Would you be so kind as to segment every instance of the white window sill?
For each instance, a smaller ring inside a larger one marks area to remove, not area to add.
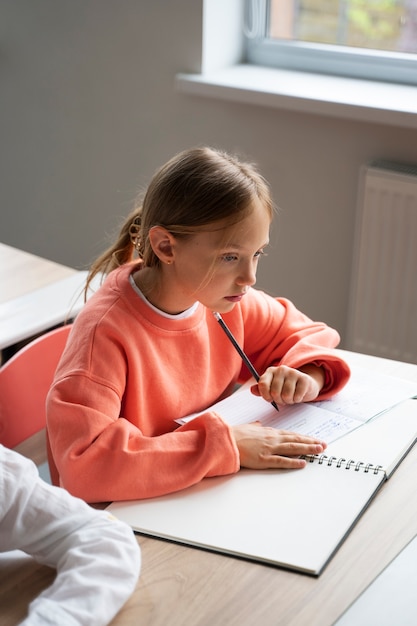
[[[178,91],[192,95],[202,96],[249,104],[362,121],[412,128],[417,128],[417,87],[413,86],[299,72],[288,70],[281,70],[248,65],[236,65],[228,68],[201,74],[178,74],[176,78]]]

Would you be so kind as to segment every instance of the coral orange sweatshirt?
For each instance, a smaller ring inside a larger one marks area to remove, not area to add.
[[[139,268],[132,263],[111,272],[100,289],[87,303],[76,319],[47,400],[47,428],[53,459],[60,476],[60,484],[73,494],[91,502],[147,498],[179,490],[198,482],[204,477],[229,474],[239,471],[239,454],[229,427],[220,416],[209,410],[196,419],[180,427],[174,420],[205,409],[230,393],[237,382],[242,383],[251,376],[210,311],[200,304],[188,318],[169,319],[150,308],[135,291],[129,281],[130,274]],[[308,363],[320,365],[326,369],[326,383],[319,398],[328,397],[342,388],[349,378],[349,368],[333,349],[340,342],[338,333],[324,324],[312,321],[299,311],[287,299],[275,299],[258,290],[250,289],[240,303],[223,318],[257,370],[262,373],[269,365],[283,364],[296,368]]]

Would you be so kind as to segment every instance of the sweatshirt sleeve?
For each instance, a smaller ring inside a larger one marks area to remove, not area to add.
[[[239,469],[239,454],[229,426],[219,417],[209,411],[179,428],[173,420],[169,432],[150,434],[119,414],[123,409],[118,394],[108,386],[85,376],[67,376],[55,383],[48,397],[48,430],[54,441],[53,455],[60,475],[61,484],[72,493],[89,502],[101,502],[140,499],[162,495],[183,489],[198,482],[205,477],[236,473]]]
[[[33,463],[14,452],[0,446],[0,482],[2,495],[0,527],[0,550],[5,551],[19,549],[34,557],[38,562],[56,568],[57,574],[54,583],[44,591],[30,604],[28,615],[22,623],[23,626],[57,626],[100,626],[110,622],[134,590],[140,572],[141,558],[139,547],[130,527],[103,511],[94,510],[84,502],[72,496],[64,490],[50,485],[41,480]]]
[[[350,368],[335,349],[341,340],[338,332],[324,323],[312,320],[296,308],[292,302],[284,298],[275,299],[260,291],[251,290],[251,298],[245,303],[246,307],[242,307],[245,349],[260,372],[273,365],[286,365],[296,369],[308,364],[314,364],[323,368],[325,372],[325,383],[319,395],[320,400],[330,397],[343,388],[350,378]],[[248,375],[242,370],[244,379]]]

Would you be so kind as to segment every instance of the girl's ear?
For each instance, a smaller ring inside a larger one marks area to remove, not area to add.
[[[172,264],[174,255],[173,253],[174,245],[174,236],[162,226],[153,226],[149,232],[149,240],[153,251],[162,263],[168,264]]]

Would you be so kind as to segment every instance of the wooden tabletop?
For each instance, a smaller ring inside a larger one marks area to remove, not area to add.
[[[84,304],[84,290],[88,272],[76,270],[0,243],[0,364],[5,361],[29,341],[41,334],[76,317]],[[95,278],[88,293],[88,297],[100,286],[101,275]]]
[[[71,268],[4,244],[0,242],[0,303],[6,302],[42,287],[51,283],[76,273],[76,270]]]
[[[137,536],[142,552],[142,570],[135,592],[112,622],[111,626],[135,626],[139,624],[153,626],[252,626],[257,623],[266,626],[331,626],[348,607],[417,533],[417,448],[413,448],[378,494],[321,575],[317,578],[169,542]],[[14,626],[25,614],[29,601],[53,580],[53,571],[26,558],[0,567],[0,623],[4,626]],[[354,355],[358,364],[411,380],[417,380],[417,366],[361,355]],[[44,460],[43,433],[33,443],[27,442],[19,447],[19,451],[38,460]]]

